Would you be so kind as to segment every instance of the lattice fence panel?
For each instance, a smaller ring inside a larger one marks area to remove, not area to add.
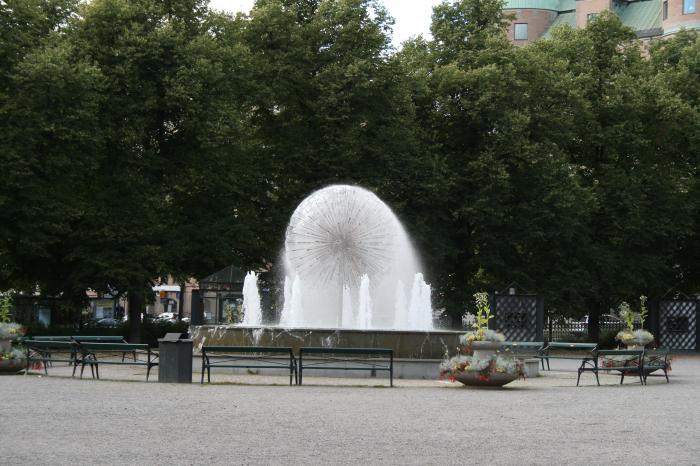
[[[537,297],[532,295],[494,295],[494,323],[493,327],[504,334],[507,340],[512,341],[537,341],[537,324],[538,302]]]
[[[659,304],[659,336],[660,344],[663,348],[686,350],[697,350],[697,324],[698,302],[690,300],[674,300],[672,301],[661,301]]]

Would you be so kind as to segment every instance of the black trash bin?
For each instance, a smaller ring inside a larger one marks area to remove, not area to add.
[[[183,339],[179,333],[167,333],[164,338],[158,340],[159,344],[159,369],[158,382],[169,383],[192,383],[192,371],[193,343],[191,339]]]

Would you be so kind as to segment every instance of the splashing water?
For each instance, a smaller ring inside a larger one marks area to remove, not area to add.
[[[255,326],[259,326],[262,322],[262,318],[261,301],[257,283],[258,277],[256,273],[251,271],[246,274],[243,286],[243,307],[244,315],[242,325]]]
[[[288,327],[374,328],[428,330],[432,329],[432,312],[430,304],[430,288],[420,273],[419,260],[402,225],[389,207],[370,191],[357,187],[342,185],[334,185],[312,193],[297,207],[290,220],[286,233],[284,256],[286,265],[285,298],[280,325]],[[405,283],[412,283],[411,300],[407,306]],[[291,293],[287,288],[291,281]]]

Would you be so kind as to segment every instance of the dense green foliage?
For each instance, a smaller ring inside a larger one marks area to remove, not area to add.
[[[398,212],[421,251],[437,304],[460,316],[476,289],[500,290],[513,282],[544,295],[549,307],[568,314],[596,313],[640,295],[659,296],[671,288],[693,291],[700,289],[700,181],[700,37],[692,31],[652,44],[647,54],[614,14],[602,14],[585,29],[560,28],[551,38],[518,49],[503,34],[507,21],[499,0],[466,0],[444,3],[434,9],[431,40],[417,38],[394,50],[389,39],[392,21],[378,0],[258,0],[250,14],[233,16],[210,11],[205,0],[4,0],[0,4],[0,289],[41,289],[79,303],[86,288],[124,293],[139,309],[155,277],[202,277],[230,263],[250,268],[276,262],[286,222],[297,203],[311,191],[335,182],[356,183],[372,189]]]

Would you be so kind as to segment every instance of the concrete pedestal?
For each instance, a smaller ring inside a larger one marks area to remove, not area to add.
[[[192,364],[193,344],[191,339],[171,341],[159,338],[159,351],[158,382],[169,383],[192,383]]]

